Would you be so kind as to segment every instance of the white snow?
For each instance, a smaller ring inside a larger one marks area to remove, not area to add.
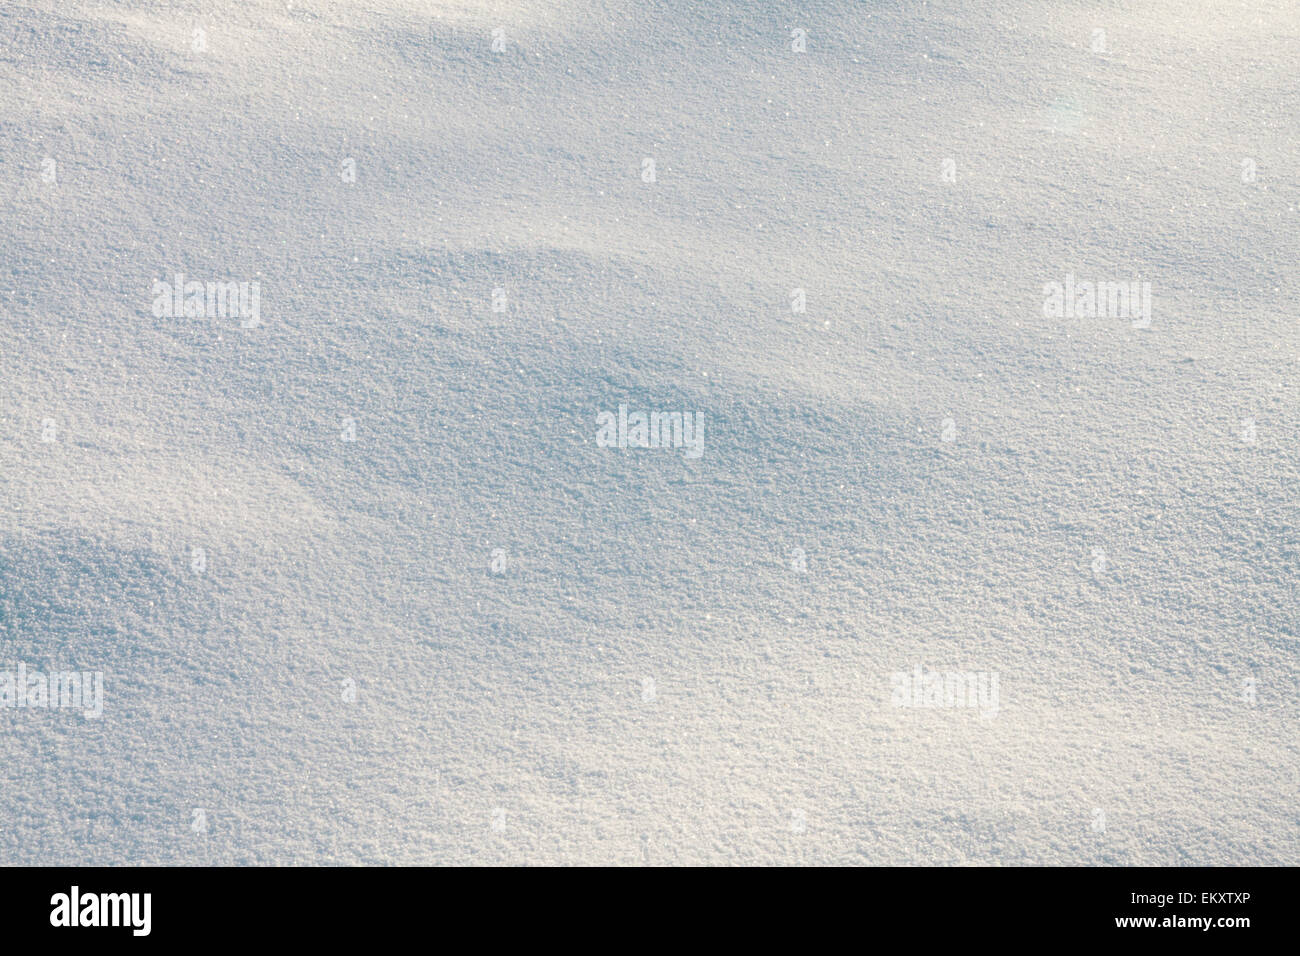
[[[0,670],[104,672],[102,718],[64,708],[0,707],[0,863],[313,864],[1296,864],[1300,859],[1298,528],[1300,12],[1287,0],[1005,3],[325,0],[160,3],[13,0],[0,9]],[[1079,280],[1152,283],[1152,322],[1044,316],[1044,284]],[[201,282],[259,282],[261,319],[156,316],[153,284],[179,273]],[[704,453],[601,446],[596,416],[619,407],[701,417]],[[894,706],[890,676],[916,669],[999,676],[996,709]]]

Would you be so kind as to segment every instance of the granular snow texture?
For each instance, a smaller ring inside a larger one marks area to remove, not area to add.
[[[102,716],[40,700],[12,681],[0,708],[0,862],[15,864],[1295,864],[1300,861],[1299,575],[1300,11],[1292,0],[710,3],[681,0],[251,0],[211,2],[8,0],[0,20],[0,672],[102,672]],[[620,413],[682,413],[697,447],[622,448],[601,430]],[[1098,297],[1088,315],[1083,283],[1149,283],[1149,313]],[[232,294],[190,316],[163,292],[179,275]],[[1050,289],[1074,289],[1055,313]]]

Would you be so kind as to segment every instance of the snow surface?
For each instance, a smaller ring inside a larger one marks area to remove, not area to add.
[[[103,717],[54,708],[0,708],[0,862],[22,864],[691,864],[1295,864],[1300,861],[1298,412],[1300,169],[1300,9],[1293,0],[719,3],[640,0],[244,0],[233,2],[6,0],[0,27],[0,669],[103,671]],[[155,317],[151,284],[179,272],[203,281],[259,281],[261,320]],[[1045,316],[1043,286],[1066,277],[1152,283],[1152,322]],[[600,447],[595,417],[619,407],[701,414],[704,452]],[[999,675],[999,710],[895,707],[890,675],[917,668]]]

